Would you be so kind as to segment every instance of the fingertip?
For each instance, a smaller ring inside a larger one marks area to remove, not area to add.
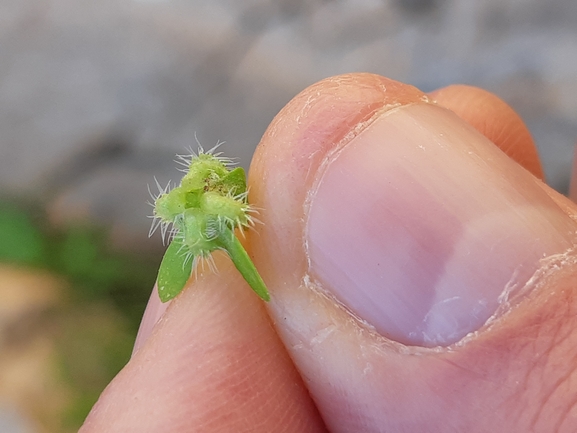
[[[164,303],[161,301],[158,293],[157,284],[155,284],[152,291],[140,324],[138,332],[135,341],[132,356],[145,344],[152,332],[155,326],[167,309],[170,304],[170,301]]]
[[[351,431],[445,431],[449,429],[480,431],[528,431],[532,417],[539,417],[540,391],[537,386],[528,391],[522,379],[547,374],[547,380],[558,381],[561,374],[573,375],[572,364],[552,373],[548,366],[535,367],[529,360],[539,355],[529,340],[547,345],[564,316],[543,316],[542,303],[531,298],[509,316],[499,311],[504,320],[489,322],[503,301],[508,305],[509,296],[528,285],[528,292],[547,298],[550,313],[570,297],[569,292],[557,293],[553,282],[539,279],[543,257],[557,259],[551,269],[562,264],[574,241],[575,223],[548,192],[546,196],[533,175],[540,176],[540,165],[528,131],[512,110],[494,96],[468,88],[455,88],[433,94],[438,104],[431,103],[414,88],[372,77],[351,75],[322,82],[302,92],[275,119],[261,142],[251,172],[252,198],[263,210],[264,225],[254,243],[255,262],[263,272],[273,295],[270,310],[285,341],[329,427]],[[561,396],[548,409],[553,415],[542,423],[556,423],[564,410]],[[563,352],[555,355],[554,363],[575,352],[566,344]],[[519,336],[526,346],[502,350]],[[519,418],[511,419],[511,411],[522,412]],[[505,374],[502,365],[513,366]],[[415,319],[426,327],[415,327]],[[508,159],[491,141],[507,153]],[[536,327],[545,320],[547,327]],[[390,326],[383,321],[395,319]]]

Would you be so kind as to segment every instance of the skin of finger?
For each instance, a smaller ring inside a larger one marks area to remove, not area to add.
[[[510,157],[528,170],[539,179],[543,179],[543,171],[535,145],[530,132],[521,118],[510,106],[497,96],[485,90],[471,86],[463,85],[451,85],[428,94],[432,100],[442,106],[451,110],[488,138]]]
[[[143,346],[135,352],[131,360],[105,390],[85,422],[81,432],[233,432],[322,432],[326,430],[300,378],[272,326],[261,301],[250,289],[225,255],[217,253],[216,262],[219,273],[200,271],[196,279],[192,278],[187,287],[171,304]]]
[[[549,195],[562,210],[574,220],[577,221],[577,204],[567,197],[560,193],[541,181],[536,181],[539,186]]]
[[[493,324],[465,344],[445,350],[412,349],[392,342],[371,331],[326,295],[311,288],[306,276],[307,262],[304,250],[304,203],[317,169],[326,154],[345,143],[365,125],[377,111],[406,104],[430,103],[427,97],[416,89],[375,75],[354,74],[330,78],[308,88],[289,103],[271,124],[257,150],[249,176],[252,202],[263,209],[260,216],[265,224],[254,244],[255,261],[272,291],[269,309],[278,330],[326,422],[332,432],[377,431],[447,432],[452,431],[487,432],[572,431],[577,395],[567,389],[576,378],[577,350],[575,287],[575,265],[568,261],[544,270],[538,287],[497,326]],[[410,426],[395,422],[412,418],[416,421]]]
[[[141,322],[137,336],[134,344],[133,353],[134,353],[145,343],[157,322],[164,314],[171,302],[162,303],[158,294],[158,289],[157,284],[155,284],[148,301],[144,316]]]

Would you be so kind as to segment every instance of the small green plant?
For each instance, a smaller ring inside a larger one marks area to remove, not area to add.
[[[255,224],[254,209],[248,203],[245,173],[242,167],[231,168],[231,160],[214,153],[216,147],[206,152],[200,147],[197,155],[191,152],[191,156],[177,156],[178,160],[184,167],[185,174],[179,185],[171,189],[170,183],[164,188],[157,184],[160,192],[154,197],[154,218],[150,235],[159,227],[163,238],[168,234],[170,243],[160,265],[157,282],[160,299],[165,302],[175,297],[182,290],[193,271],[201,260],[205,260],[213,270],[211,253],[216,250],[225,250],[235,266],[256,294],[266,301],[270,299],[268,290],[250,258],[234,232],[242,232]]]

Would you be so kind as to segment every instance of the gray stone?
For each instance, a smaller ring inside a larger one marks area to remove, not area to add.
[[[479,86],[499,94],[523,115],[538,142],[548,178],[554,187],[564,192],[568,183],[571,154],[577,134],[577,57],[574,50],[577,45],[577,3],[570,0],[486,0],[395,0],[296,1],[164,0],[134,1],[93,0],[4,0],[0,5],[0,187],[4,194],[28,195],[46,201],[55,222],[84,217],[114,227],[115,235],[136,246],[146,239],[149,221],[145,218],[148,184],[177,177],[170,161],[188,146],[196,147],[195,134],[205,147],[226,140],[223,150],[248,167],[253,150],[271,119],[290,98],[308,85],[327,76],[354,71],[376,72],[430,90],[453,83],[465,83]]]

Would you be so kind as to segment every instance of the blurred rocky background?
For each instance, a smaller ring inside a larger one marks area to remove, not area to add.
[[[0,431],[5,433],[74,432],[103,386],[126,361],[162,249],[159,236],[148,240],[150,206],[147,185],[177,179],[173,155],[196,145],[195,136],[206,148],[225,140],[224,151],[248,167],[253,150],[271,119],[301,89],[325,77],[345,72],[370,71],[412,84],[426,91],[453,83],[477,85],[496,93],[513,106],[526,121],[539,147],[549,184],[566,193],[577,126],[577,2],[567,0],[199,0],[0,0]]]

